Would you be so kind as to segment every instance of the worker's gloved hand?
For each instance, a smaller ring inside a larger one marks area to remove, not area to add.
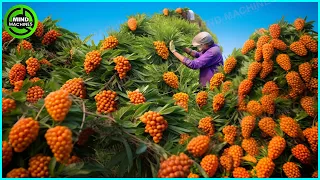
[[[175,46],[173,40],[171,40],[169,44],[169,48],[172,53],[176,52]]]

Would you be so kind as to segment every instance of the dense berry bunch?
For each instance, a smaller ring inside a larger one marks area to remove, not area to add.
[[[81,98],[85,98],[86,96],[86,91],[84,82],[82,78],[72,78],[74,79],[70,79],[59,89],[64,90],[69,92],[67,93],[69,93]]]
[[[171,87],[175,89],[177,89],[179,84],[178,77],[172,72],[167,72],[163,74],[163,79],[166,84]]]
[[[95,96],[95,98],[97,110],[100,113],[108,113],[116,111],[116,100],[117,93],[110,90],[106,91],[107,90],[104,90],[100,92]]]
[[[209,178],[210,177],[213,177],[217,170],[219,165],[219,161],[217,156],[215,155],[209,154],[211,155],[207,155],[201,160],[200,164],[201,166],[207,174]]]
[[[188,111],[188,102],[189,98],[188,94],[180,92],[181,93],[177,93],[173,95],[173,99],[176,101],[175,104],[182,107],[183,108],[187,111]]]
[[[199,157],[203,155],[207,150],[209,148],[210,138],[208,136],[200,135],[199,136],[192,138],[190,142],[189,142],[187,146],[187,150],[195,157]]]
[[[49,165],[51,158],[50,156],[46,156],[41,154],[38,154],[29,159],[29,166],[28,170],[31,176],[32,177],[36,177],[40,178],[49,177]]]
[[[96,50],[90,52],[88,52],[85,57],[84,66],[85,72],[88,74],[93,71],[99,66],[102,59],[101,56],[100,52]]]
[[[125,78],[127,73],[127,72],[131,70],[131,66],[130,62],[126,58],[122,56],[119,56],[113,59],[116,64],[117,65],[113,68],[118,72],[120,79],[121,79]]]
[[[39,86],[34,86],[30,88],[29,88],[27,92],[27,101],[32,103],[36,103],[38,100],[42,98],[44,94],[44,90]]]
[[[207,104],[208,94],[206,91],[202,91],[198,93],[196,97],[196,102],[200,108],[201,108]]]
[[[146,102],[146,100],[144,96],[141,92],[138,91],[140,90],[134,90],[136,91],[132,91],[128,92],[128,96],[130,100],[131,103],[134,104],[141,104],[145,102]]]
[[[150,134],[153,138],[153,140],[155,143],[159,143],[162,138],[163,132],[164,131],[167,129],[168,125],[167,121],[157,112],[149,111],[150,112],[146,112],[143,116],[140,117],[141,123],[142,121],[145,125],[146,123],[145,132]]]
[[[10,69],[9,74],[10,84],[13,85],[14,85],[14,83],[20,80],[24,80],[24,79],[26,75],[26,67],[23,65],[19,63],[20,64],[16,64]]]
[[[8,98],[2,98],[2,113],[7,113],[15,109],[16,108],[16,104],[15,100]]]
[[[70,97],[68,92],[64,90],[59,90],[52,92],[46,96],[45,101],[45,106],[49,114],[53,119],[54,121],[58,121],[60,122],[64,120],[67,115],[72,104],[72,101]]]
[[[214,128],[214,124],[213,126],[212,121],[213,119],[209,116],[201,119],[200,119],[199,123],[198,128],[203,130],[206,134],[207,133],[208,136],[213,136],[215,130]]]
[[[193,162],[188,156],[183,153],[178,154],[180,155],[173,155],[167,159],[160,163],[160,168],[158,172],[158,178],[184,178],[188,176],[190,172],[190,168],[193,163]]]
[[[57,126],[53,128],[48,129],[45,135],[45,138],[51,150],[58,162],[62,163],[66,163],[67,162],[69,158],[73,148],[72,137],[72,132],[68,127],[64,126]]]
[[[215,73],[211,79],[210,82],[210,90],[212,90],[217,87],[221,85],[225,78],[224,74],[220,73]]]
[[[59,32],[55,30],[51,30],[46,33],[45,34],[43,38],[42,43],[44,45],[49,45],[55,42],[59,36],[63,35],[59,33]]]
[[[157,53],[162,59],[167,60],[169,56],[169,51],[164,41],[157,41],[153,42],[153,44],[155,48]]]
[[[114,36],[110,36],[108,37],[104,40],[100,49],[102,50],[113,49],[119,44],[119,43],[118,39]]]

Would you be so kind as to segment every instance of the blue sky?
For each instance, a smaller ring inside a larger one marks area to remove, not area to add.
[[[29,6],[34,9],[37,14],[39,21],[50,15],[54,19],[60,19],[59,25],[71,31],[79,34],[82,38],[94,33],[93,41],[100,41],[109,29],[117,29],[119,25],[127,21],[127,16],[138,13],[145,13],[148,15],[155,13],[161,13],[163,8],[174,9],[178,7],[188,7],[201,16],[213,33],[217,35],[220,44],[224,49],[223,55],[226,56],[231,53],[234,48],[240,48],[254,30],[262,27],[266,28],[270,25],[280,20],[284,16],[287,21],[291,23],[298,17],[303,17],[307,16],[309,20],[314,20],[315,31],[318,31],[318,7],[317,3],[281,3],[274,0],[267,1],[240,3],[233,2],[229,3],[211,3],[207,2],[203,3],[171,3],[167,2],[159,3],[109,3],[105,2],[89,3],[65,3],[61,2],[33,3],[2,3],[2,16],[4,16],[7,10],[15,4],[24,4]]]

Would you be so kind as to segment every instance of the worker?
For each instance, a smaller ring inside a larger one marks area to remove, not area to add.
[[[200,69],[200,75],[199,79],[200,83],[202,86],[206,86],[207,83],[210,83],[210,80],[217,70],[218,65],[223,65],[223,58],[221,53],[220,48],[217,44],[215,44],[213,39],[211,35],[207,32],[201,32],[195,36],[192,41],[192,45],[197,48],[200,52],[195,51],[189,48],[184,48],[184,51],[188,54],[196,58],[197,59],[191,60],[177,52],[173,41],[170,42],[169,47],[170,50],[176,58],[189,68],[194,69]]]
[[[187,10],[187,18],[190,22],[194,22],[195,20],[195,16],[193,11],[191,10]]]

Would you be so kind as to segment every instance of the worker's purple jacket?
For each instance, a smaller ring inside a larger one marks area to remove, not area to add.
[[[200,52],[201,53],[197,52],[195,56],[197,58],[193,60],[191,60],[185,57],[183,61],[184,64],[188,67],[192,69],[200,69],[200,82],[202,86],[205,86],[207,82],[210,82],[210,80],[215,73],[219,65],[223,65],[223,58],[219,46],[215,44],[213,44],[208,50]]]

